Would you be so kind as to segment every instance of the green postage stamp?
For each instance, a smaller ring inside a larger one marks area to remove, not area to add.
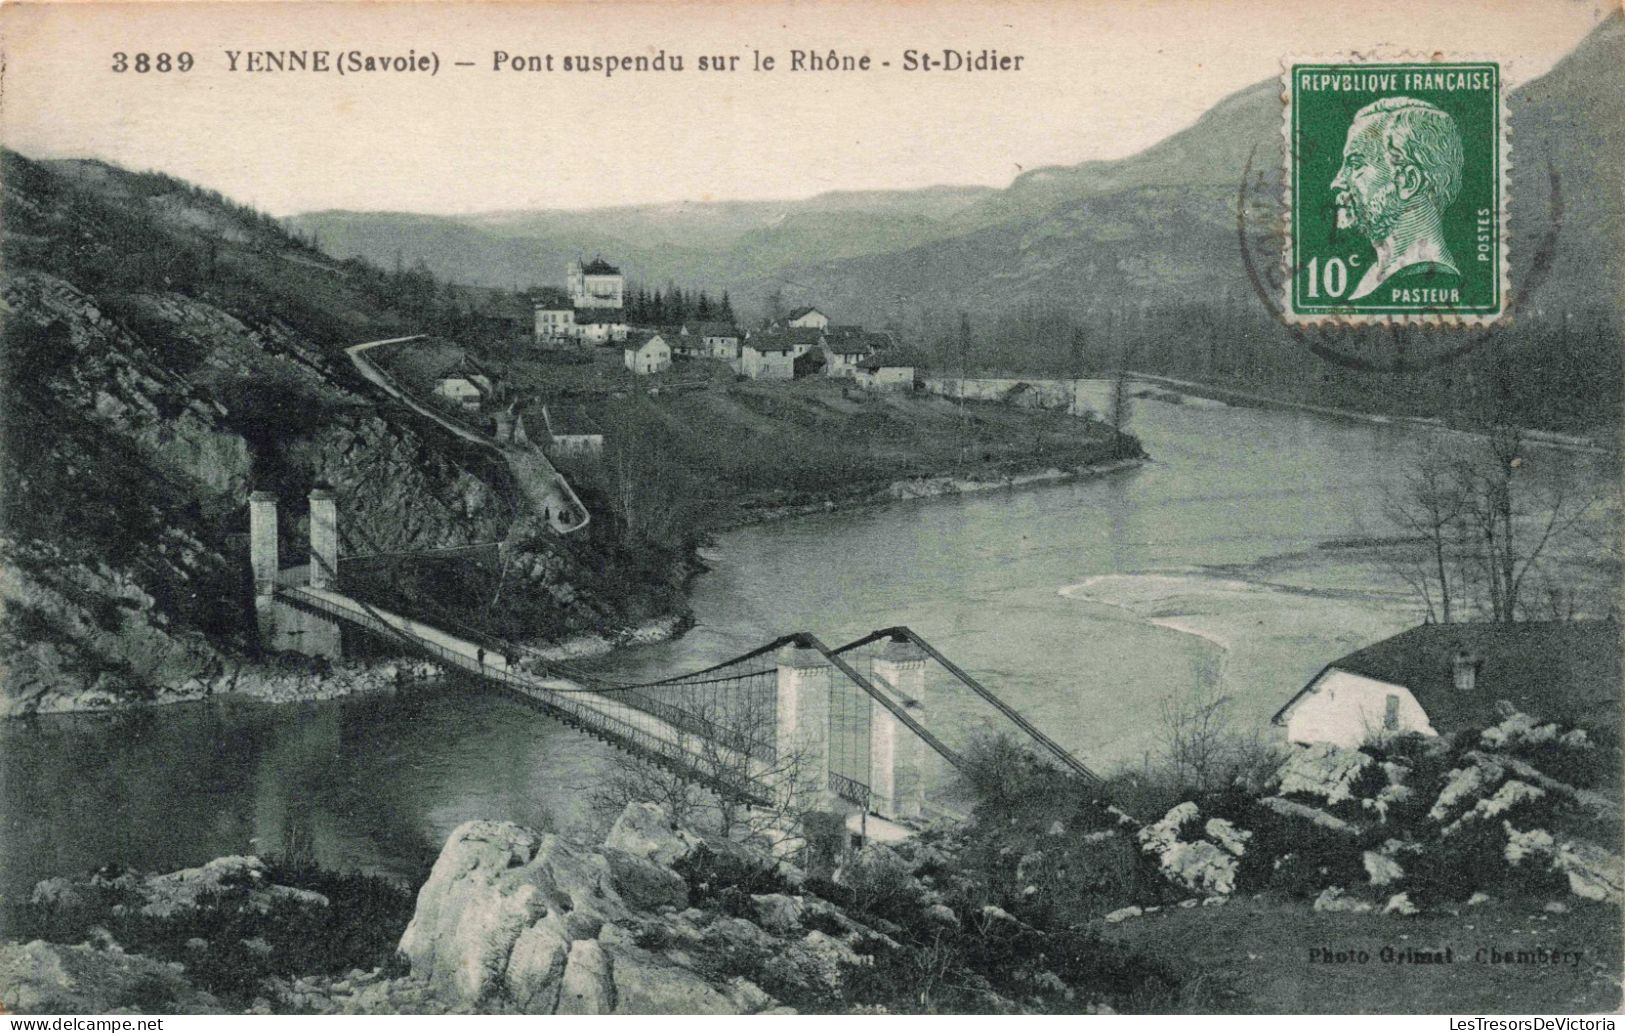
[[[1351,60],[1334,63],[1288,62],[1284,85],[1286,210],[1284,314],[1292,322],[1420,322],[1483,325],[1504,313],[1508,286],[1506,234],[1508,140],[1501,68],[1493,62]]]

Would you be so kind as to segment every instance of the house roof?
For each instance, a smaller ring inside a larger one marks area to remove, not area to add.
[[[624,309],[611,309],[577,308],[575,312],[575,323],[583,325],[610,324],[621,324],[625,322]]]
[[[443,365],[435,375],[438,379],[479,376],[489,378],[487,371],[467,352],[463,352]]]
[[[773,351],[789,351],[799,345],[808,350],[818,347],[823,342],[823,334],[816,328],[783,328],[752,335],[744,342],[745,346],[753,348],[760,352]]]
[[[600,257],[595,257],[592,261],[583,265],[581,270],[584,275],[620,275],[620,270],[606,262]]]
[[[562,289],[555,287],[542,287],[533,293],[531,297],[533,308],[555,310],[573,308],[572,303],[567,293]]]
[[[648,345],[657,341],[662,344],[667,343],[661,333],[645,332],[630,332],[626,340],[625,345],[625,351],[637,351]]]
[[[822,315],[821,311],[812,306],[803,306],[795,309],[785,316],[786,321],[798,319],[812,313],[817,313]]]
[[[886,346],[890,340],[882,335],[860,332],[840,335],[828,340],[828,347],[835,353],[841,355],[863,355]]]
[[[1434,728],[1443,733],[1496,722],[1495,702],[1506,699],[1521,711],[1542,718],[1618,725],[1621,694],[1621,650],[1619,625],[1611,621],[1425,624],[1356,651],[1330,663],[1276,713],[1271,721],[1280,723],[1293,705],[1307,694],[1326,672],[1334,669],[1407,688],[1422,707]],[[1479,662],[1474,689],[1469,693],[1455,688],[1453,671],[1456,654],[1464,650]]]

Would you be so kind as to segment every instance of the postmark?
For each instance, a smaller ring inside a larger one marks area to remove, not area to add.
[[[1508,277],[1507,219],[1509,146],[1504,78],[1498,61],[1346,59],[1286,61],[1283,81],[1286,213],[1282,313],[1292,323],[1416,323],[1467,326],[1496,322],[1507,311]]]

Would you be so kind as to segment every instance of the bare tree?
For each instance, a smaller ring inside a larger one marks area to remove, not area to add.
[[[1430,620],[1454,621],[1469,604],[1490,621],[1509,622],[1529,618],[1543,598],[1548,612],[1573,615],[1571,593],[1545,575],[1553,555],[1582,531],[1582,523],[1607,490],[1601,485],[1576,487],[1576,477],[1564,475],[1536,476],[1523,431],[1513,426],[1490,426],[1476,441],[1451,452],[1432,452],[1421,457],[1396,490],[1385,498],[1384,514],[1399,527],[1414,534],[1422,549],[1398,565],[1398,572],[1422,602]]]
[[[607,497],[612,521],[625,540],[663,546],[679,544],[701,524],[701,501],[692,479],[682,470],[656,406],[644,399],[634,399],[606,417],[606,450],[594,473]]]
[[[1423,602],[1429,622],[1451,623],[1454,616],[1453,606],[1460,592],[1458,568],[1460,558],[1464,501],[1459,493],[1454,461],[1443,453],[1432,451],[1425,453],[1397,486],[1383,487],[1382,513],[1390,522],[1422,544],[1421,550],[1403,549],[1391,568]]]
[[[1106,416],[1108,423],[1114,434],[1113,442],[1114,452],[1119,456],[1123,453],[1126,430],[1132,417],[1133,402],[1129,378],[1124,371],[1119,370],[1114,373],[1110,385]]]
[[[1531,574],[1540,570],[1543,559],[1554,543],[1564,539],[1596,501],[1594,493],[1573,491],[1567,477],[1554,477],[1535,482],[1528,474],[1522,431],[1511,426],[1491,429],[1484,450],[1460,464],[1458,476],[1471,557],[1481,577],[1491,620],[1512,622],[1524,616],[1524,591]]]
[[[1280,765],[1276,747],[1256,730],[1239,729],[1232,716],[1232,697],[1220,693],[1216,685],[1204,684],[1183,695],[1171,694],[1160,700],[1158,734],[1166,776],[1179,790],[1202,793],[1237,784],[1258,784]]]
[[[801,814],[821,794],[820,775],[806,749],[777,741],[777,700],[775,691],[744,682],[736,684],[675,685],[669,688],[644,690],[621,699],[663,723],[677,758],[660,760],[646,754],[618,752],[609,778],[595,793],[595,808],[607,815],[617,814],[628,802],[647,801],[662,804],[678,824],[778,851],[802,845]]]

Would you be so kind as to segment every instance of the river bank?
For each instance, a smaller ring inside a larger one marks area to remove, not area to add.
[[[1127,375],[1136,381],[1166,387],[1198,397],[1214,400],[1239,407],[1308,413],[1331,418],[1377,425],[1403,425],[1474,438],[1483,438],[1482,434],[1451,426],[1438,417],[1391,415],[1339,408],[1273,397],[1219,385],[1130,371]],[[1591,438],[1526,428],[1521,431],[1523,440],[1536,446],[1595,455],[1610,455],[1616,450]]]
[[[385,661],[344,660],[330,661],[287,656],[264,661],[245,661],[228,665],[220,673],[207,677],[192,677],[178,683],[147,686],[141,694],[98,687],[68,689],[31,697],[6,698],[0,706],[0,719],[65,714],[97,713],[194,703],[216,697],[231,697],[265,703],[286,704],[331,700],[359,694],[391,692],[403,685],[437,677],[441,670],[432,663],[402,658]]]
[[[49,715],[97,713],[195,703],[219,696],[270,704],[298,704],[393,692],[405,686],[432,681],[443,676],[443,668],[431,662],[407,657],[378,660],[343,659],[331,660],[282,655],[268,660],[233,663],[214,676],[189,678],[178,683],[149,686],[140,694],[103,688],[77,688],[32,697],[0,699],[0,720]],[[563,661],[599,658],[621,648],[664,642],[681,635],[691,621],[686,615],[670,614],[612,632],[577,635],[558,642],[532,647],[530,651],[542,660]]]
[[[1071,483],[1138,468],[1150,460],[1138,458],[1089,463],[1070,468],[1050,467],[1031,471],[962,476],[949,475],[912,477],[893,481],[883,487],[843,496],[827,496],[816,501],[776,504],[770,501],[740,504],[735,516],[717,526],[717,532],[818,514],[869,508],[902,501],[921,500]]]

